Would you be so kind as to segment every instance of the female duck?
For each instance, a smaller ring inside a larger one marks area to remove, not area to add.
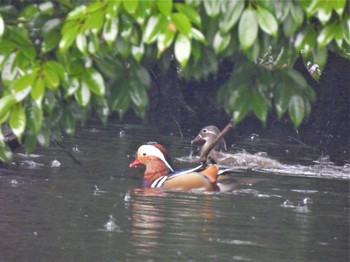
[[[218,167],[215,165],[209,165],[203,169],[200,167],[178,173],[174,173],[172,168],[166,159],[163,152],[165,149],[161,146],[153,144],[151,145],[144,145],[140,146],[137,152],[135,160],[129,165],[132,167],[142,164],[146,167],[144,174],[144,187],[157,188],[161,188],[169,190],[184,190],[182,191],[197,190],[212,191],[218,189],[216,184],[218,173]]]
[[[226,143],[223,138],[209,153],[208,158],[212,159],[215,163],[223,165],[228,165],[256,167],[260,168],[273,167],[278,167],[282,165],[278,161],[265,157],[247,153],[236,153],[234,154],[225,152],[226,150]],[[205,141],[200,150],[200,154],[202,155],[206,148],[216,139],[220,132],[216,126],[207,126],[202,128],[199,133],[196,137],[192,142],[193,143]]]

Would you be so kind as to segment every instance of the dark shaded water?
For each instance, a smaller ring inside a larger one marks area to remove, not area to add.
[[[63,149],[54,146],[49,149],[41,149],[29,156],[17,153],[14,164],[0,170],[0,261],[169,261],[173,260],[188,261],[349,261],[349,187],[350,167],[335,166],[325,161],[314,162],[322,155],[313,148],[309,148],[297,143],[287,143],[282,146],[275,138],[250,135],[240,138],[237,147],[246,149],[250,152],[265,151],[272,157],[288,165],[282,170],[238,170],[230,175],[237,185],[229,192],[201,194],[186,192],[161,192],[141,189],[143,168],[130,169],[129,165],[138,146],[147,141],[156,140],[166,145],[177,167],[181,168],[195,165],[188,158],[191,137],[163,136],[155,130],[136,126],[111,126],[105,129],[90,126],[80,131],[75,138],[65,138],[61,143],[82,163],[82,167],[76,164]]]

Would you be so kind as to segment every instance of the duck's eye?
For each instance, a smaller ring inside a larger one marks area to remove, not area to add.
[[[202,132],[205,133],[207,132],[207,129],[203,129]]]
[[[145,156],[148,154],[144,153],[141,155]]]

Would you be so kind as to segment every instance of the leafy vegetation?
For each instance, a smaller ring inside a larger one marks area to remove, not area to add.
[[[350,29],[349,3],[345,0],[275,1],[267,0],[232,1],[188,0],[177,2],[169,0],[131,1],[126,0],[92,1],[82,1],[64,0],[50,1],[2,0],[0,7],[0,61],[1,75],[0,124],[8,124],[20,141],[24,142],[27,149],[31,150],[37,145],[48,146],[51,138],[59,139],[62,131],[73,135],[77,123],[84,122],[94,110],[104,123],[110,114],[116,111],[121,118],[131,107],[139,117],[144,117],[148,102],[147,90],[152,81],[147,66],[150,62],[162,64],[165,69],[175,60],[179,65],[178,74],[182,79],[200,81],[217,73],[218,65],[224,61],[231,61],[235,63],[234,71],[229,79],[219,90],[217,98],[232,116],[235,124],[244,118],[249,112],[253,112],[264,123],[270,110],[275,110],[280,118],[287,112],[296,128],[309,113],[316,94],[299,72],[293,69],[294,62],[301,55],[312,77],[318,81],[326,62],[328,51],[335,52],[349,59]],[[4,137],[0,133],[0,159],[5,160],[11,159],[11,152],[6,145]]]

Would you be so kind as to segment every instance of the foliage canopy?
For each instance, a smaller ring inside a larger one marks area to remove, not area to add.
[[[38,143],[43,146],[48,146],[51,138],[60,139],[62,130],[68,134],[73,134],[77,123],[85,121],[92,111],[96,111],[102,121],[106,122],[110,113],[117,112],[121,118],[130,107],[142,118],[148,105],[147,89],[152,82],[147,66],[150,62],[159,63],[166,69],[174,62],[178,63],[178,74],[182,79],[200,81],[217,73],[218,66],[223,60],[235,62],[235,71],[218,92],[217,99],[233,117],[234,123],[238,123],[251,111],[264,123],[270,110],[275,110],[280,118],[287,112],[296,128],[310,112],[316,94],[300,73],[292,68],[296,60],[301,55],[312,77],[318,80],[326,63],[328,51],[335,52],[349,59],[350,28],[349,5],[346,0],[275,1],[269,0],[230,1],[194,0],[177,1],[167,0],[138,0],[80,1],[66,0],[29,2],[25,0],[11,1],[3,0],[0,6],[0,67],[1,73],[0,124],[8,124],[20,141],[25,137],[24,144],[29,151]],[[11,154],[0,131],[0,159],[5,160],[11,159]]]

